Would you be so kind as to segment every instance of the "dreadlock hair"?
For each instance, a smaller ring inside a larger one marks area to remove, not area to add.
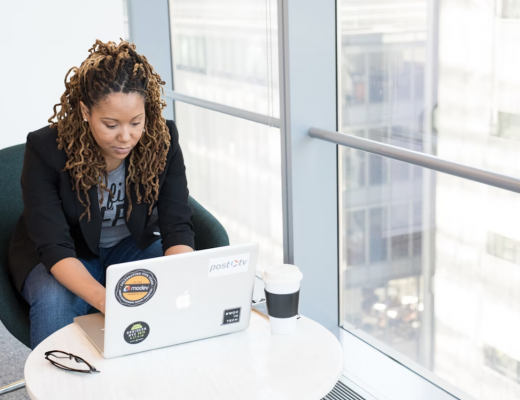
[[[87,192],[92,186],[98,184],[101,189],[101,205],[103,201],[103,194],[106,190],[113,200],[114,194],[107,186],[108,178],[107,165],[99,147],[93,136],[88,123],[84,122],[80,108],[80,100],[90,110],[113,93],[139,93],[145,102],[145,130],[138,143],[130,152],[128,175],[126,179],[126,194],[129,206],[126,218],[128,222],[132,209],[130,187],[132,183],[137,197],[137,204],[144,203],[150,204],[148,214],[152,212],[153,199],[158,200],[159,184],[158,175],[164,170],[171,139],[162,111],[166,106],[166,102],[160,98],[165,83],[148,62],[146,58],[135,51],[136,46],[121,39],[119,45],[111,41],[104,43],[99,40],[89,50],[90,54],[80,67],[72,67],[67,73],[65,79],[65,91],[61,97],[60,102],[53,107],[54,115],[48,119],[51,128],[58,128],[58,150],[65,149],[68,159],[63,171],[70,170],[73,189],[77,192],[78,199],[85,209],[80,218],[86,214],[90,222],[90,201]],[[81,199],[80,192],[84,194],[87,204]],[[140,184],[145,194],[140,193]],[[70,72],[74,73],[67,82]]]

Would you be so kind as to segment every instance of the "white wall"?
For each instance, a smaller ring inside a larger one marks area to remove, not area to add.
[[[88,55],[88,50],[96,40],[119,42],[119,38],[124,38],[123,11],[123,0],[91,0],[87,1],[69,0],[27,0],[25,1],[0,1],[0,149],[25,142],[27,134],[48,124],[47,120],[53,113],[53,105],[59,102],[60,97],[64,90],[64,79],[67,72],[73,66],[79,66]]]

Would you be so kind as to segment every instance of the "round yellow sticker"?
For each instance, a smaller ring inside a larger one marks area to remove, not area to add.
[[[151,299],[157,290],[157,278],[152,272],[144,269],[140,269],[131,271],[124,275],[118,282],[115,292],[116,298],[120,304],[129,307],[133,307],[141,305],[145,303]]]

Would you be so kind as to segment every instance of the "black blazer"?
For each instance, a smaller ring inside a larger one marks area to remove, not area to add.
[[[71,176],[68,170],[62,171],[67,161],[65,150],[58,150],[56,140],[58,131],[47,126],[28,134],[24,157],[21,181],[24,209],[11,238],[9,253],[9,264],[16,288],[20,291],[27,275],[41,261],[48,271],[59,261],[70,256],[90,260],[99,256],[98,249],[101,232],[101,215],[96,184],[89,191],[91,219],[88,223],[86,214],[79,222],[79,216],[86,210],[77,197],[77,192],[72,190]],[[144,249],[157,239],[159,232],[162,239],[163,252],[173,245],[186,245],[194,248],[194,234],[191,219],[192,212],[188,204],[188,190],[183,157],[178,141],[178,132],[174,121],[166,120],[171,136],[171,142],[164,171],[159,176],[159,190],[158,201],[154,201],[153,208],[157,207],[158,221],[149,225],[148,204],[144,203],[138,204],[133,184],[131,188],[132,210],[128,223],[126,217],[128,206],[128,200],[125,196],[124,209],[125,223],[140,249]],[[129,156],[125,160],[125,176],[128,176]],[[83,192],[81,192],[82,199],[86,203]]]

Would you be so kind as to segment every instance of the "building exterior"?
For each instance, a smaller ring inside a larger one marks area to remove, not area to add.
[[[516,399],[520,397],[520,353],[517,338],[520,332],[519,297],[515,290],[519,280],[520,225],[516,216],[517,194],[352,150],[341,150],[342,157],[343,251],[342,258],[343,293],[342,304],[345,323],[359,327],[477,399]],[[519,77],[520,50],[512,38],[520,33],[519,7],[515,2],[427,1],[390,2],[344,0],[341,7],[341,87],[339,105],[343,132],[349,133],[435,155],[445,159],[513,176],[519,176],[517,157],[519,149],[520,116]],[[429,104],[435,112],[429,115]]]

